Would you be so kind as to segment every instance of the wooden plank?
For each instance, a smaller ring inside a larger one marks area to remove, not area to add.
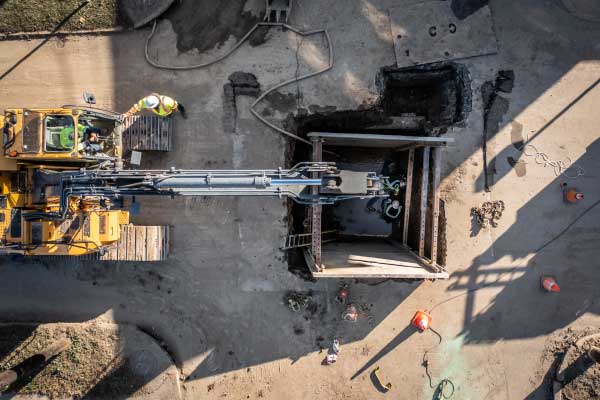
[[[135,234],[135,257],[134,255],[136,261],[145,261],[146,257],[146,242],[147,238],[146,231],[146,226],[134,226]]]
[[[421,257],[410,248],[397,241],[392,239],[387,239],[391,244],[401,250],[406,251],[413,256],[426,268],[431,268],[435,272],[441,272],[446,270],[440,266],[436,264],[432,264],[427,258]]]
[[[145,250],[144,259],[147,261],[156,261],[155,253],[157,249],[156,238],[156,226],[145,226]]]
[[[312,254],[309,249],[303,249],[303,255],[309,269],[313,275],[319,272],[319,269],[316,267],[314,258]]]
[[[147,261],[160,261],[162,258],[162,243],[159,239],[160,235],[159,233],[163,228],[160,226],[149,226],[146,228],[147,236]]]
[[[420,264],[415,261],[410,260],[402,261],[386,258],[368,256],[354,255],[349,255],[347,259],[347,264],[353,264],[374,265],[386,265],[399,266],[411,268],[423,268]],[[385,254],[381,254],[381,256],[385,256]]]
[[[432,272],[425,269],[421,269],[408,267],[389,266],[361,266],[338,268],[324,264],[322,271],[312,272],[313,277],[318,278],[394,278],[417,279],[448,279],[450,275],[446,272]]]
[[[439,190],[441,175],[441,161],[442,153],[441,148],[433,148],[433,164],[434,172],[432,192],[433,192],[432,227],[431,252],[431,262],[437,265],[438,236],[440,207],[440,195]]]
[[[430,151],[430,147],[425,147],[423,151],[423,163],[422,174],[421,187],[420,210],[420,217],[419,240],[419,256],[424,257],[425,247],[426,218],[427,210],[428,185],[429,175]]]
[[[170,251],[170,227],[168,226],[163,226],[163,243],[162,247],[163,255],[162,259],[167,259],[169,255]]]
[[[412,191],[413,171],[414,167],[414,159],[415,149],[410,149],[409,151],[407,171],[407,178],[405,192],[404,218],[403,225],[402,243],[407,246],[408,235],[408,231],[410,212],[411,199]]]
[[[100,257],[101,260],[116,260],[117,258],[117,245],[115,242],[115,244],[107,246],[106,250],[107,250],[105,254],[101,256]]]
[[[129,261],[134,261],[135,259],[135,228],[133,225],[129,224],[128,226],[127,224],[127,238],[126,253],[124,258],[122,259]]]
[[[126,259],[127,247],[127,236],[128,232],[127,225],[122,225],[121,228],[120,238],[119,239],[117,249],[117,256],[116,256],[118,260],[124,260]]]
[[[320,132],[312,132],[307,135],[312,140],[319,139],[323,140],[327,145],[367,147],[396,147],[414,143],[425,144],[429,146],[445,146],[449,143],[453,143],[455,139],[446,137],[437,137],[433,136],[429,137],[393,135],[357,133],[342,133]]]

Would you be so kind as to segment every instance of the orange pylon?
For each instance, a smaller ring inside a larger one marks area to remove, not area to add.
[[[545,276],[546,277],[543,276],[541,280],[542,285],[543,289],[549,292],[560,292],[560,288],[553,277]]]
[[[430,327],[432,319],[432,316],[427,313],[424,311],[418,310],[412,320],[412,325],[414,326],[422,332],[426,330]]]
[[[584,194],[581,192],[577,191],[577,189],[573,188],[568,188],[566,183],[562,183],[561,188],[563,192],[564,201],[572,204],[584,199]]]

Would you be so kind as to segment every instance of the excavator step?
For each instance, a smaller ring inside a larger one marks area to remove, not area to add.
[[[173,119],[169,117],[164,118],[154,115],[134,115],[125,118],[123,122],[123,127],[122,142],[124,147],[124,151],[162,151],[166,152],[171,150],[171,139],[173,128]]]

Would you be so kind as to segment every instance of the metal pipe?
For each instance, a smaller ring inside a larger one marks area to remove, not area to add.
[[[319,186],[323,183],[321,179],[271,179],[271,185],[274,186],[297,185],[315,186]]]
[[[244,188],[248,187],[263,188],[271,186],[271,179],[265,176],[255,177],[221,177],[208,175],[204,177],[188,177],[184,176],[180,177],[175,176],[166,178],[154,184],[154,187],[161,189],[192,188],[203,188],[208,187],[212,188],[227,187],[233,187]]]

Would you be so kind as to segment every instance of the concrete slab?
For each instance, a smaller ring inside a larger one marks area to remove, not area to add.
[[[450,1],[440,1],[434,0],[396,8],[390,8],[390,22],[396,57],[397,67],[405,67],[442,61],[446,61],[477,56],[493,54],[497,53],[497,43],[489,7],[483,7],[465,19],[461,20],[454,15]]]

